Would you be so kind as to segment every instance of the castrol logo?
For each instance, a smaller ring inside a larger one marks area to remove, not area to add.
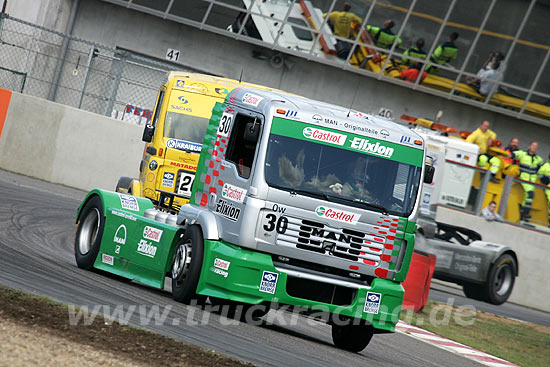
[[[309,127],[303,128],[303,136],[308,139],[329,143],[341,146],[345,144],[347,136],[345,135],[332,132],[320,129]]]
[[[153,241],[158,243],[159,242],[163,232],[163,230],[148,226],[146,226],[143,231],[143,238],[145,238]]]
[[[356,213],[341,210],[322,206],[316,207],[315,213],[318,217],[327,218],[341,222],[346,223],[352,224],[356,224],[360,218],[361,215]]]
[[[225,183],[222,190],[222,197],[239,203],[243,203],[245,197],[247,192],[247,190]]]

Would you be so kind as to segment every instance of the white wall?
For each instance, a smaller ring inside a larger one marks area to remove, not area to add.
[[[550,277],[550,235],[503,223],[489,222],[482,218],[447,208],[439,207],[437,211],[437,221],[452,224],[459,223],[459,225],[476,231],[480,233],[484,241],[493,242],[509,246],[515,251],[518,257],[519,269],[519,275],[516,280],[512,294],[508,301],[544,311],[550,312],[550,288],[547,281]]]
[[[0,141],[0,168],[10,171],[52,182],[84,190],[95,188],[114,190],[119,177],[124,176],[137,177],[144,144],[141,140],[143,128],[137,125],[80,110],[34,97],[13,92]]]

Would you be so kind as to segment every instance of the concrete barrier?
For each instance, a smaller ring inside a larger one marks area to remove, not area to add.
[[[138,125],[106,117],[34,97],[0,89],[0,168],[21,174],[88,191],[95,187],[114,191],[119,176],[137,177],[139,172],[139,164],[143,151],[144,144],[141,140],[143,128]]]
[[[144,145],[141,139],[143,127],[134,124],[91,113],[26,95],[0,89],[0,168],[17,173],[87,191],[95,187],[113,191],[119,176],[137,177],[139,164]],[[508,245],[515,250],[519,258],[520,273],[509,302],[511,302],[550,312],[550,289],[546,283],[550,272],[546,263],[550,257],[550,236],[501,223],[487,222],[482,218],[445,208],[438,208],[438,221],[459,225],[479,231],[485,240]]]
[[[458,225],[477,231],[482,235],[484,241],[493,242],[509,246],[515,251],[518,257],[519,269],[519,274],[508,302],[514,303],[545,311],[550,313],[550,287],[548,287],[548,280],[550,273],[548,262],[550,258],[550,235],[504,223],[494,222],[489,222],[481,217],[442,207],[438,207],[437,212],[437,221],[452,224],[459,223]]]

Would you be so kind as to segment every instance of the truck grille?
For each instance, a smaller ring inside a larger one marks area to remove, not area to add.
[[[288,217],[288,227],[283,234],[278,234],[276,242],[277,245],[291,247],[320,253],[370,265],[376,266],[380,263],[385,241],[383,237],[372,234],[357,231],[349,229],[340,229],[329,226],[322,223],[309,220],[304,220]]]

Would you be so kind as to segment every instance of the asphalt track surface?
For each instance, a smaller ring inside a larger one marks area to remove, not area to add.
[[[409,366],[474,366],[478,364],[465,358],[427,344],[401,333],[376,335],[366,349],[359,354],[339,350],[332,345],[329,326],[303,317],[295,317],[291,314],[271,311],[267,316],[272,322],[258,326],[238,322],[200,309],[175,302],[168,291],[160,291],[134,282],[128,283],[106,275],[82,270],[76,267],[73,252],[76,208],[84,196],[84,192],[18,175],[0,170],[0,284],[29,293],[47,297],[66,304],[108,311],[111,315],[118,308],[130,323],[177,339],[263,366],[337,366],[344,365]],[[161,317],[150,318],[156,307]]]

